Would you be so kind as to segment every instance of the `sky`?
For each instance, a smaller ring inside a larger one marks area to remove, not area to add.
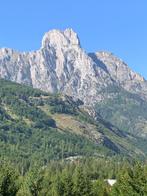
[[[71,28],[78,33],[82,47],[88,52],[105,51],[110,51],[125,61],[132,69],[141,74],[147,79],[147,0],[0,0],[0,48],[7,47],[22,51],[30,51],[39,49],[41,45],[41,41],[44,34],[46,32],[53,29],[59,29],[63,30],[67,28]]]

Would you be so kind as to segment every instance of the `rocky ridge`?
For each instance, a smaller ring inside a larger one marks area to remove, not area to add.
[[[131,92],[136,93],[142,94],[143,97],[147,97],[147,83],[144,78],[134,72],[121,60],[116,57],[111,53],[105,52],[100,52],[88,54],[81,48],[80,42],[78,37],[76,33],[71,29],[66,29],[65,31],[53,30],[46,33],[43,38],[41,47],[39,50],[31,52],[23,53],[18,52],[11,49],[4,48],[0,49],[0,77],[13,81],[33,86],[34,88],[38,88],[52,93],[59,92],[63,92],[66,94],[77,97],[83,100],[88,105],[95,102],[103,99],[107,95],[100,94],[101,90],[106,87],[112,85],[118,85]]]

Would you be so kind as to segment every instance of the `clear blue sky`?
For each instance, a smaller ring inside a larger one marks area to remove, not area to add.
[[[8,47],[23,51],[37,50],[40,47],[43,34],[47,31],[53,29],[64,29],[70,27],[74,29],[78,34],[80,38],[82,47],[88,52],[103,50],[110,51],[120,57],[129,64],[129,66],[147,78],[147,0],[1,0],[0,5],[0,47]]]

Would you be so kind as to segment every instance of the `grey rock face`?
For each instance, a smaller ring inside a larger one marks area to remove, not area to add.
[[[97,62],[97,65],[101,67],[107,72],[108,72],[115,82],[126,90],[130,92],[139,94],[143,97],[147,98],[147,81],[140,75],[136,73],[129,68],[127,64],[120,59],[116,57],[111,53],[107,52],[98,52],[94,54],[90,54],[90,55],[95,62]]]
[[[89,54],[86,53],[81,47],[79,39],[76,33],[71,29],[66,29],[65,31],[53,30],[46,33],[43,38],[41,48],[37,51],[32,52],[22,53],[9,49],[4,48],[0,49],[0,77],[3,78],[32,86],[52,93],[57,92],[61,92],[80,99],[87,105],[92,105],[98,101],[100,101],[110,96],[110,95],[102,90],[105,89],[109,86],[118,85],[131,92],[141,94],[142,97],[146,99],[147,97],[147,83],[144,78],[134,72],[121,60],[116,57],[110,53],[106,52],[100,52]]]

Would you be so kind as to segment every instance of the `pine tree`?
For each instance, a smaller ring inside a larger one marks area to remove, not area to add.
[[[106,183],[105,181],[104,183],[104,179],[100,179],[102,180],[97,180],[93,182],[92,191],[92,196],[109,196],[109,192],[110,192],[108,187]]]
[[[126,171],[122,171],[118,180],[118,182],[114,187],[112,190],[112,195],[128,196],[129,195],[137,196],[140,195],[144,196],[147,195],[147,172],[146,168],[141,165],[142,164],[137,163],[134,167],[130,168],[132,167],[127,168]]]
[[[19,189],[18,179],[18,175],[16,171],[11,167],[10,167],[7,165],[3,166],[5,165],[0,165],[0,195],[5,196],[15,196]]]
[[[89,177],[84,173],[83,172],[82,168],[78,166],[76,169],[74,176],[74,180],[73,178],[74,181],[73,194],[77,196],[90,196],[91,194],[91,183]]]
[[[72,189],[73,191],[73,187],[72,176],[69,171],[65,170],[64,170],[62,174],[62,178],[63,192],[63,196],[70,196],[68,195],[72,196],[73,194]]]
[[[26,184],[31,194],[31,195],[36,196],[38,196],[40,193],[43,187],[43,177],[44,177],[38,168],[39,167],[34,167],[32,171],[29,171],[29,172],[26,178]]]

